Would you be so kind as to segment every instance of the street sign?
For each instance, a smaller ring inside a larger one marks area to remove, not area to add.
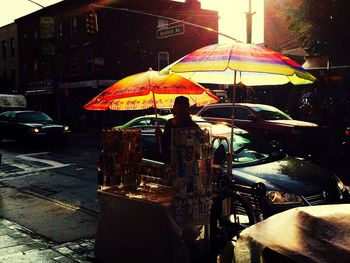
[[[163,29],[161,29],[157,30],[157,39],[165,38],[181,34],[184,34],[185,28],[184,30],[184,25],[180,25],[176,26]]]

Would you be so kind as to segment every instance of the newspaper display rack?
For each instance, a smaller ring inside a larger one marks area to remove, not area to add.
[[[209,132],[191,128],[173,129],[173,138],[177,138],[171,142],[171,152],[172,160],[170,164],[154,163],[142,163],[141,131],[133,129],[115,130],[103,130],[102,134],[103,148],[103,163],[104,185],[98,190],[100,206],[100,210],[95,245],[95,255],[97,259],[105,262],[112,261],[115,256],[113,247],[121,245],[119,253],[122,258],[127,257],[128,262],[136,262],[140,260],[145,260],[145,255],[150,262],[172,262],[169,257],[176,259],[177,255],[182,262],[189,262],[181,240],[182,230],[189,227],[199,225],[208,225],[210,221],[210,211],[212,203],[212,182]],[[138,248],[143,258],[131,252],[137,242],[141,242]],[[146,251],[152,250],[154,246],[158,247],[157,252],[152,255]],[[137,232],[135,239],[131,240],[134,232]],[[153,227],[157,229],[157,233],[151,231]],[[143,248],[147,256],[142,253]],[[153,237],[151,242],[149,235]]]

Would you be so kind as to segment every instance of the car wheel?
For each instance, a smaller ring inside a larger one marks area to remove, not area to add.
[[[223,248],[236,237],[238,238],[241,231],[247,227],[256,223],[257,221],[255,215],[251,206],[249,202],[242,196],[236,192],[232,192],[218,197],[213,200],[213,205],[211,210],[210,227],[210,245],[211,257],[214,258],[218,255]],[[223,211],[223,206],[227,208],[227,211]]]
[[[271,139],[269,140],[271,145],[275,148],[281,149],[282,147],[282,145],[279,140],[275,139]]]

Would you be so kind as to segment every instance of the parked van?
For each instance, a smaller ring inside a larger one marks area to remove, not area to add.
[[[27,103],[26,99],[24,95],[14,94],[0,94],[0,113],[9,110],[25,109],[27,107]]]

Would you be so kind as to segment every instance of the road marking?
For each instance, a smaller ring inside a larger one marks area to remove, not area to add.
[[[31,156],[43,155],[51,153],[49,152],[39,152],[41,153],[36,153],[20,155],[16,156],[18,158],[30,161],[39,162],[49,165],[49,167],[38,168],[41,170],[44,169],[49,169],[60,168],[72,165],[74,164],[65,164],[51,160],[38,158]]]
[[[24,154],[16,156],[16,158],[24,160],[31,162],[34,162],[43,164],[43,166],[41,167],[34,167],[24,163],[16,162],[10,163],[6,162],[9,166],[13,166],[14,168],[15,169],[10,169],[6,172],[1,172],[1,174],[5,174],[7,176],[20,175],[24,175],[30,173],[36,172],[53,169],[61,168],[73,165],[76,165],[72,163],[70,163],[66,164],[51,160],[41,158],[33,157],[35,156],[44,155],[50,153],[48,152],[40,152],[38,153]]]

